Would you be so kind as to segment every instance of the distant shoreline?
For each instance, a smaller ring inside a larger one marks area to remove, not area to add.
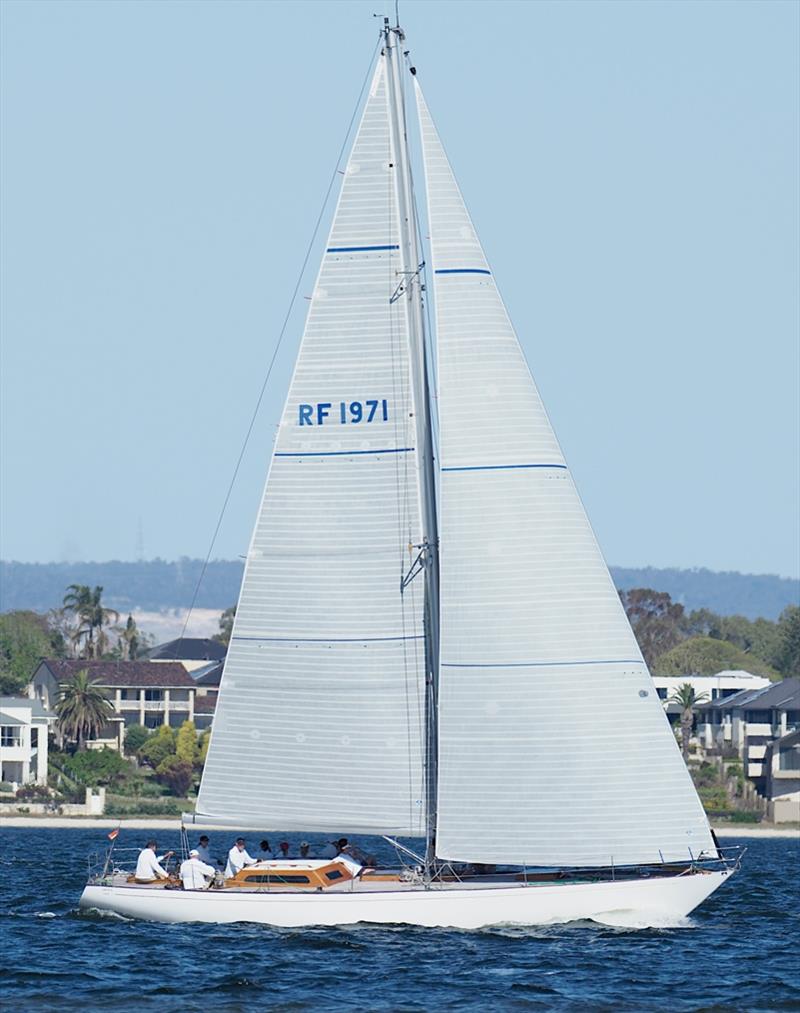
[[[0,818],[0,829],[10,828],[39,827],[58,829],[105,829],[110,830],[116,828],[135,830],[177,830],[180,826],[180,819],[152,818],[129,819],[70,817],[33,816],[5,817]],[[800,838],[800,831],[797,827],[757,826],[735,826],[728,825],[713,827],[718,837],[760,838]],[[200,829],[202,824],[189,826],[190,830]],[[211,827],[218,830],[226,828]]]

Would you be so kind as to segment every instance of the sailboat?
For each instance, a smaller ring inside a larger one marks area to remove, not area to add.
[[[251,921],[283,926],[389,923],[470,928],[500,923],[536,924],[580,918],[653,924],[684,917],[730,877],[738,863],[719,850],[571,478],[406,51],[404,32],[387,21],[315,287],[250,546],[196,811],[184,821],[206,827],[378,835],[398,844],[398,868],[370,869],[343,858],[262,861],[204,891],[137,883],[111,860],[85,887],[81,906],[163,921]],[[411,101],[417,105],[430,244],[423,244],[409,146]]]

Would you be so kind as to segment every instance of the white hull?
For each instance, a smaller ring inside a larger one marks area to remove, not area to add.
[[[80,908],[111,912],[122,916],[167,922],[202,922],[215,923],[248,922],[287,927],[346,925],[360,923],[395,924],[472,929],[499,924],[537,925],[589,919],[608,924],[644,926],[672,924],[688,915],[732,874],[728,870],[689,875],[612,882],[464,888],[406,889],[388,891],[312,893],[165,890],[123,885],[117,886],[87,885],[80,900]]]

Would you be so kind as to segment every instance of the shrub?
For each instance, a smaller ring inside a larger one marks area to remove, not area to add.
[[[185,720],[181,726],[177,734],[175,752],[179,759],[193,766],[197,757],[198,749],[197,733],[193,722],[189,720]]]
[[[171,756],[162,761],[157,768],[158,779],[169,787],[173,794],[180,796],[185,795],[193,780],[193,765],[175,756]]]
[[[124,741],[124,748],[127,755],[136,755],[151,737],[151,731],[141,724],[133,724],[126,730]]]
[[[141,816],[160,816],[164,817],[179,816],[184,808],[179,801],[170,798],[159,801],[144,801],[120,799],[107,800],[105,815],[119,817],[136,815]]]
[[[175,755],[174,741],[172,735],[163,735],[159,729],[159,733],[151,737],[140,750],[140,757],[148,764],[155,769],[168,758]]]
[[[130,772],[130,763],[117,752],[108,748],[79,752],[63,758],[60,764],[66,774],[72,779],[85,786],[108,785],[120,776]]]
[[[755,811],[738,810],[731,812],[728,818],[731,823],[750,824],[760,822],[761,817],[759,813]]]
[[[49,802],[52,798],[49,790],[46,786],[37,784],[25,784],[18,789],[15,797],[19,800],[35,802]]]
[[[211,734],[210,729],[206,728],[200,736],[198,747],[198,754],[196,764],[200,770],[204,765],[206,760]]]

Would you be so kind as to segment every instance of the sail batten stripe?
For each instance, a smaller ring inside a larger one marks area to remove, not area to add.
[[[441,662],[441,667],[454,668],[498,668],[521,667],[565,667],[595,665],[630,664],[645,665],[641,659],[598,659],[600,660],[524,662],[478,663],[451,663]]]
[[[568,470],[566,464],[542,463],[533,463],[529,464],[486,465],[476,466],[463,466],[443,467],[441,472],[458,472],[479,471],[502,470],[525,469],[551,469]]]
[[[389,245],[373,245],[363,246],[341,247],[330,247],[326,249],[327,253],[364,252],[399,250],[399,244],[393,244]]]
[[[303,457],[336,456],[368,455],[373,454],[402,453],[413,452],[414,447],[405,447],[401,448],[383,448],[372,450],[356,450],[317,452],[276,452],[274,457]]]
[[[468,268],[454,268],[450,269],[436,269],[434,273],[438,275],[465,274],[472,274],[491,275],[491,271],[486,269]]]

